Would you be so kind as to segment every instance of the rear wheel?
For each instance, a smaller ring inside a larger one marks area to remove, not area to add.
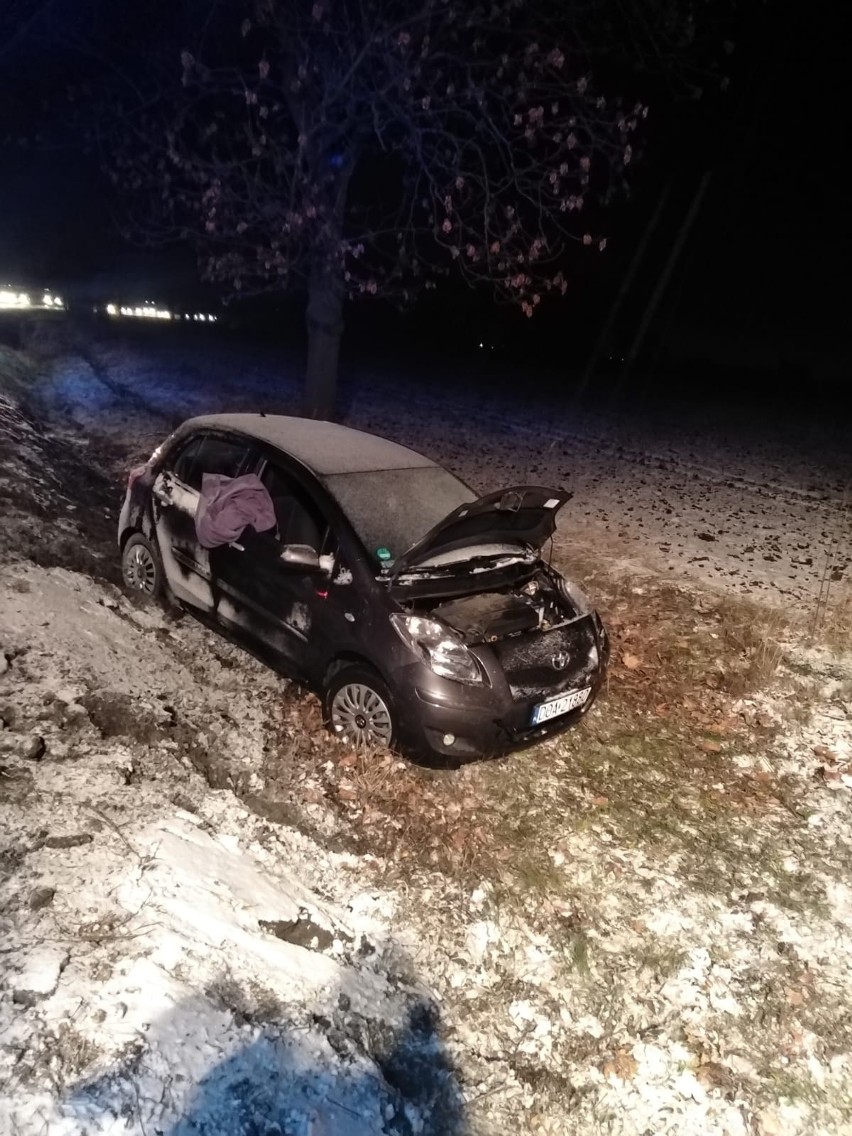
[[[128,590],[142,594],[151,599],[162,597],[164,589],[164,573],[161,559],[155,546],[141,533],[134,533],[125,544],[122,554],[122,575],[124,583]]]
[[[396,739],[395,711],[389,690],[379,675],[367,666],[349,665],[333,674],[326,685],[324,693],[325,718],[332,732],[340,739],[360,749],[392,746]]]

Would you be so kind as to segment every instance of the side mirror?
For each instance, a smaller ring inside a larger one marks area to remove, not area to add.
[[[305,574],[318,574],[323,571],[318,553],[311,546],[298,544],[284,546],[280,554],[280,561],[287,567]]]

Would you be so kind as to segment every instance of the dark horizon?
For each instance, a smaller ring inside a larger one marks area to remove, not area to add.
[[[391,339],[414,335],[426,344],[444,331],[452,345],[456,326],[468,321],[471,337],[498,338],[501,352],[558,363],[560,351],[588,353],[608,314],[662,194],[668,192],[664,208],[603,354],[628,351],[705,173],[710,181],[649,328],[644,350],[756,369],[791,368],[842,371],[847,365],[843,280],[850,247],[848,212],[840,199],[841,37],[801,12],[785,11],[755,15],[740,24],[727,94],[710,91],[696,104],[652,102],[645,157],[635,171],[630,198],[603,215],[609,243],[605,254],[578,255],[565,302],[544,304],[531,322],[492,303],[487,295],[450,283],[398,320],[387,304],[348,306],[349,346],[371,341],[383,324]],[[193,253],[185,246],[146,250],[124,242],[118,232],[121,202],[99,168],[96,155],[85,152],[75,131],[61,124],[74,116],[65,88],[100,73],[104,62],[82,56],[74,34],[77,16],[81,26],[103,12],[99,0],[59,8],[46,4],[44,17],[0,55],[2,165],[0,172],[0,277],[63,288],[81,305],[117,299],[214,303],[218,291],[198,280]],[[300,326],[299,300],[291,297],[248,302],[239,319],[281,322],[283,329]]]

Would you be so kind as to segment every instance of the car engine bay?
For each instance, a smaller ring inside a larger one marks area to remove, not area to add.
[[[467,595],[418,608],[454,628],[471,644],[493,642],[535,630],[551,631],[589,613],[589,608],[583,596],[554,572],[542,566],[533,576],[521,585]]]

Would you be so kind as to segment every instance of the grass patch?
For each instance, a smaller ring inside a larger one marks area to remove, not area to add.
[[[658,868],[697,895],[729,897],[739,889],[794,913],[824,916],[823,885],[806,871],[791,871],[785,857],[808,842],[799,782],[773,772],[773,739],[783,725],[741,716],[736,699],[779,681],[785,643],[793,632],[783,616],[748,603],[646,579],[613,578],[596,565],[592,586],[614,641],[608,690],[582,726],[553,740],[502,760],[477,762],[454,773],[424,769],[388,753],[357,754],[323,733],[317,699],[295,695],[282,707],[280,744],[267,758],[263,771],[269,790],[300,808],[321,804],[354,849],[377,856],[383,882],[394,886],[436,875],[464,893],[486,879],[492,886],[495,906],[510,919],[514,912],[535,926],[544,926],[576,975],[595,969],[593,928],[601,889],[621,889],[620,874],[632,882],[624,901],[627,914],[643,915],[644,878],[633,873]],[[798,715],[809,707],[807,684],[790,703]],[[571,860],[583,856],[584,884],[575,883]],[[739,762],[737,757],[757,753],[764,759]]]
[[[839,585],[829,594],[823,619],[816,630],[815,638],[817,642],[822,641],[836,655],[852,653],[852,585],[845,583]]]
[[[626,704],[677,707],[711,690],[738,699],[768,686],[775,676],[784,655],[784,640],[791,630],[791,622],[783,613],[748,601],[653,579],[613,575],[612,571],[572,552],[557,566],[583,582],[596,601],[613,639],[613,664]]]
[[[755,691],[765,689],[775,677],[784,654],[783,639],[791,630],[790,621],[783,613],[745,601],[726,598],[721,600],[713,613],[718,625],[718,633],[722,639],[728,664],[725,669],[721,687],[734,697],[743,697]]]
[[[64,1088],[71,1084],[100,1057],[100,1049],[67,1021],[62,1021],[45,1046],[43,1054],[38,1055],[37,1059],[44,1067],[50,1077],[59,1088]]]
[[[852,1094],[835,1086],[827,1087],[819,1084],[805,1073],[776,1065],[765,1070],[762,1087],[767,1100],[787,1102],[794,1105],[805,1105],[813,1114],[815,1119],[823,1116],[828,1123],[852,1120]]]

